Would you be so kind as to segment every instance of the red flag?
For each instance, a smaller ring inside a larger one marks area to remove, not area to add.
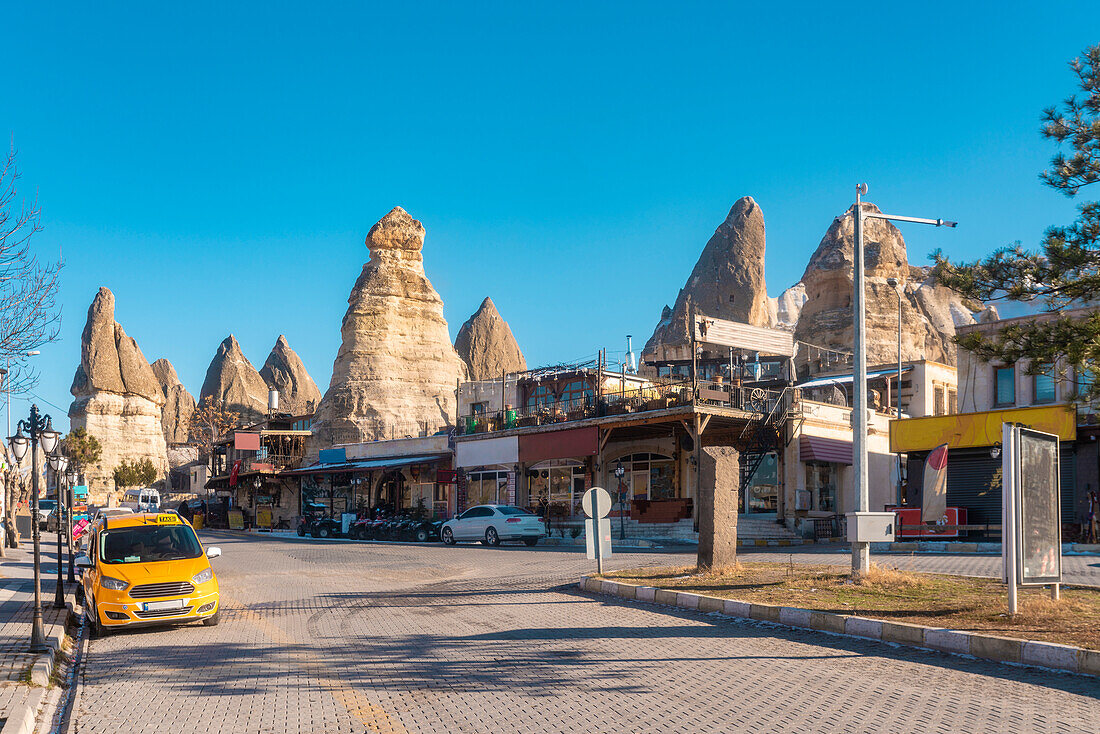
[[[943,519],[946,513],[946,485],[947,473],[948,445],[944,443],[932,450],[927,457],[924,468],[922,500],[922,522],[937,522]]]
[[[235,487],[238,481],[238,476],[241,463],[241,460],[235,461],[231,470],[229,482],[229,487]]]

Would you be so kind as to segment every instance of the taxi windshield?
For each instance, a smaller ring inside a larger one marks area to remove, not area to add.
[[[139,563],[199,558],[202,554],[202,549],[193,531],[189,526],[180,524],[169,526],[143,526],[123,528],[102,532],[100,542],[100,560],[108,564],[125,563]]]

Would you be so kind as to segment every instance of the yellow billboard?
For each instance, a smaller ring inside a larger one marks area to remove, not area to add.
[[[894,420],[890,422],[890,449],[894,454],[930,450],[943,443],[947,443],[950,448],[967,448],[993,446],[1001,441],[1002,423],[1019,423],[1036,430],[1057,435],[1061,441],[1074,441],[1076,437],[1076,406],[1065,405],[1019,408],[974,413]]]

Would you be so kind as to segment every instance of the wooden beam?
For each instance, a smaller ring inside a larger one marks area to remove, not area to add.
[[[614,429],[609,427],[606,431],[601,431],[602,436],[599,441],[599,449],[600,453],[602,453],[608,440]]]

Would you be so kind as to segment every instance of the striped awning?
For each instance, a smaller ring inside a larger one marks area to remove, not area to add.
[[[836,439],[814,436],[800,435],[799,456],[800,461],[805,462],[810,461],[848,465],[853,465],[853,449],[852,442]]]

